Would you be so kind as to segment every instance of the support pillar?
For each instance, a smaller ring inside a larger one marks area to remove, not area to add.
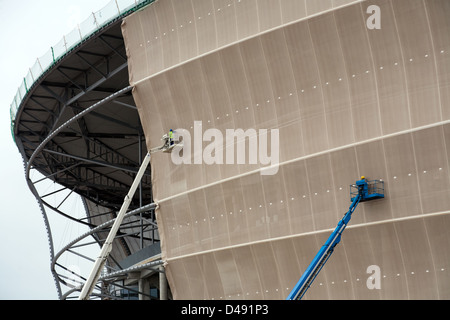
[[[162,265],[160,265],[159,280],[160,299],[161,300],[166,300],[168,299],[168,295],[167,292],[168,288],[166,276],[164,266]]]
[[[148,280],[148,278],[140,278],[138,282],[138,291],[141,292],[145,293],[145,295],[140,293],[139,294],[139,300],[150,300],[150,298],[148,295],[150,292],[150,284]]]

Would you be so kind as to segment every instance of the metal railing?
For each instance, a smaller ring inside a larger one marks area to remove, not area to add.
[[[367,181],[368,192],[367,193],[368,195],[372,195],[377,194],[384,195],[384,181],[380,180],[369,180],[371,181]],[[350,198],[352,199],[358,195],[359,191],[358,187],[354,184],[350,185]]]
[[[29,71],[22,81],[10,106],[11,132],[14,140],[14,127],[16,116],[22,102],[31,88],[41,77],[44,74],[76,47],[88,39],[98,31],[119,19],[154,2],[155,0],[112,0],[101,9],[91,14],[87,19],[82,22],[73,30],[66,35],[56,44],[49,49],[42,57],[38,58],[33,66],[29,68]]]

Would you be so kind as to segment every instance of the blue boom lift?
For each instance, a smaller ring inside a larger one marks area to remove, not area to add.
[[[295,286],[289,295],[286,300],[300,300],[309,288],[333,252],[336,245],[340,242],[342,234],[350,220],[353,212],[359,203],[377,199],[384,198],[384,182],[380,180],[375,180],[369,181],[363,176],[356,183],[350,186],[350,198],[352,202],[348,211],[340,221],[335,229],[316,255]]]

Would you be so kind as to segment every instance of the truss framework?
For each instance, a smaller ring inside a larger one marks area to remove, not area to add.
[[[76,255],[91,262],[92,258],[78,253],[75,249],[85,246],[101,246],[131,185],[142,161],[145,142],[141,125],[128,82],[127,60],[119,21],[110,25],[77,48],[51,68],[40,81],[35,83],[23,100],[15,119],[14,138],[24,161],[25,177],[30,190],[37,199],[47,232],[51,261],[50,266],[59,298],[64,300],[80,290],[68,278],[68,273],[83,281],[84,277],[72,271],[59,260],[62,254]],[[124,280],[137,269],[121,267],[121,260],[135,252],[159,241],[152,196],[150,169],[145,172],[136,195],[132,200],[126,222],[122,224],[114,241],[114,248],[108,260],[107,272],[100,278],[102,285],[97,284],[94,296],[113,298],[108,290],[108,286],[124,287],[133,292],[131,285],[124,285]],[[48,212],[54,212],[72,221],[89,227],[90,231],[74,240],[55,253]],[[64,211],[63,206],[68,198],[81,196],[87,217],[74,217],[73,213]],[[52,192],[40,192],[39,184],[45,181],[57,183],[62,187]],[[161,261],[145,265],[140,269],[160,273]],[[108,209],[105,213],[95,214],[88,209],[88,202]],[[49,203],[48,197],[66,193],[55,206]],[[31,173],[38,171],[43,177],[32,182]],[[93,241],[80,243],[86,237],[92,237]],[[63,286],[68,287],[69,291],[63,292]],[[145,292],[138,293],[145,296]]]

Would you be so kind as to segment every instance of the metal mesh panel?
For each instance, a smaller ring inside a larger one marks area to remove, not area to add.
[[[155,0],[142,0],[138,1],[132,0],[112,0],[103,8],[90,16],[82,22],[72,31],[65,36],[55,45],[48,50],[42,57],[38,58],[36,62],[24,78],[25,79],[20,85],[16,97],[10,107],[12,133],[14,131],[14,120],[19,107],[27,93],[27,90],[32,87],[42,74],[52,67],[56,62],[67,54],[71,49],[79,44],[99,29],[118,18],[153,2]]]
[[[442,30],[450,30],[447,17],[450,10],[447,0],[415,2],[401,0],[373,1],[381,8],[382,28],[371,32],[366,25],[366,2],[332,1],[247,1],[224,2],[193,1],[190,9],[176,1],[160,0],[154,5],[127,18],[123,26],[129,61],[130,80],[149,149],[159,144],[162,135],[172,128],[186,129],[194,137],[196,130],[202,135],[209,129],[279,129],[279,168],[275,175],[261,175],[264,164],[205,164],[200,154],[191,153],[190,164],[175,165],[167,153],[155,154],[152,160],[153,197],[159,204],[157,215],[163,256],[173,296],[180,299],[282,299],[286,296],[350,203],[348,186],[362,175],[385,180],[385,199],[364,203],[358,208],[341,244],[308,293],[308,298],[362,299],[449,298],[449,288],[437,283],[448,283],[450,237],[445,227],[450,223],[450,180],[448,163],[449,137],[449,96],[440,89],[447,86],[449,74],[449,39]],[[367,267],[374,264],[381,267],[381,290],[369,290],[366,284]],[[223,144],[223,154],[237,146]],[[332,3],[346,6],[332,11]],[[212,141],[200,141],[204,149]],[[183,44],[187,36],[192,42]]]

